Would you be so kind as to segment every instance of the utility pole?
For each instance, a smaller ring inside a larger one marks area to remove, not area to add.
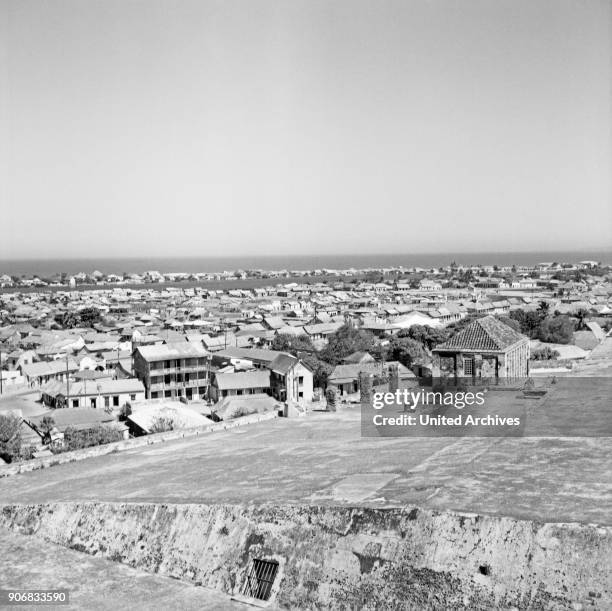
[[[3,377],[2,370],[3,372],[2,365],[2,351],[0,346],[0,396],[3,392]]]
[[[67,409],[70,405],[70,392],[69,371],[69,362],[68,360],[69,356],[67,352],[66,357],[66,383],[67,387],[66,402]]]
[[[206,360],[206,399],[207,403],[210,402],[210,367],[211,363],[212,355],[207,355]]]

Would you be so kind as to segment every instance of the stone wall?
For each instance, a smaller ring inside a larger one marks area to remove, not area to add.
[[[40,537],[86,553],[101,555],[139,568],[214,588],[233,596],[239,593],[252,557],[279,561],[279,573],[273,593],[274,604],[284,607],[301,608],[482,608],[555,609],[612,608],[612,528],[575,524],[541,524],[513,519],[407,508],[382,509],[300,505],[178,505],[82,503],[59,503],[33,506],[7,505],[0,508],[0,526]]]

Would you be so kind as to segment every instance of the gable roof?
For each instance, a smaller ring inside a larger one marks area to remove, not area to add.
[[[372,362],[376,359],[366,351],[358,351],[353,353],[342,359],[343,363],[348,364],[352,364],[368,362]]]
[[[284,353],[277,351],[265,349],[248,348],[228,347],[228,348],[220,351],[216,354],[223,357],[249,360],[263,364],[267,366],[270,363],[279,355]]]
[[[492,316],[487,316],[478,319],[452,337],[447,341],[435,347],[434,351],[451,349],[452,350],[496,351],[502,351],[517,343],[528,340],[528,338]]]
[[[32,377],[56,375],[68,371],[76,371],[79,369],[79,365],[73,360],[69,359],[68,366],[65,360],[61,359],[51,361],[45,361],[21,365],[22,374],[28,377]]]

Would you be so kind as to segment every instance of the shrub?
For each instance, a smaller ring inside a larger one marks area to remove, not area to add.
[[[567,315],[562,315],[557,317],[544,319],[539,328],[537,338],[544,342],[551,343],[567,344],[571,343],[573,339],[574,325],[573,321]]]
[[[0,415],[0,457],[9,463],[20,459],[22,451],[22,442],[20,430],[22,421],[20,417],[12,414]]]
[[[149,430],[150,434],[166,432],[172,431],[174,428],[173,422],[171,418],[157,417],[153,421],[151,426]]]
[[[102,445],[122,440],[123,436],[122,431],[114,427],[100,424],[86,429],[77,429],[73,427],[68,427],[64,432],[64,444],[62,449],[56,451],[67,451]]]
[[[531,354],[531,359],[540,361],[556,359],[560,356],[559,352],[547,346],[540,349],[534,350]]]

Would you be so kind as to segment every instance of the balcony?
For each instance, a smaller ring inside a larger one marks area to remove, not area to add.
[[[191,380],[187,382],[178,382],[172,381],[168,384],[161,383],[151,384],[150,388],[150,392],[154,392],[164,390],[182,389],[191,388],[206,387],[207,385],[206,380]]]
[[[150,369],[150,376],[157,376],[170,374],[187,373],[197,373],[201,372],[205,374],[208,368],[204,365],[197,365],[199,366],[180,367],[162,368]]]

